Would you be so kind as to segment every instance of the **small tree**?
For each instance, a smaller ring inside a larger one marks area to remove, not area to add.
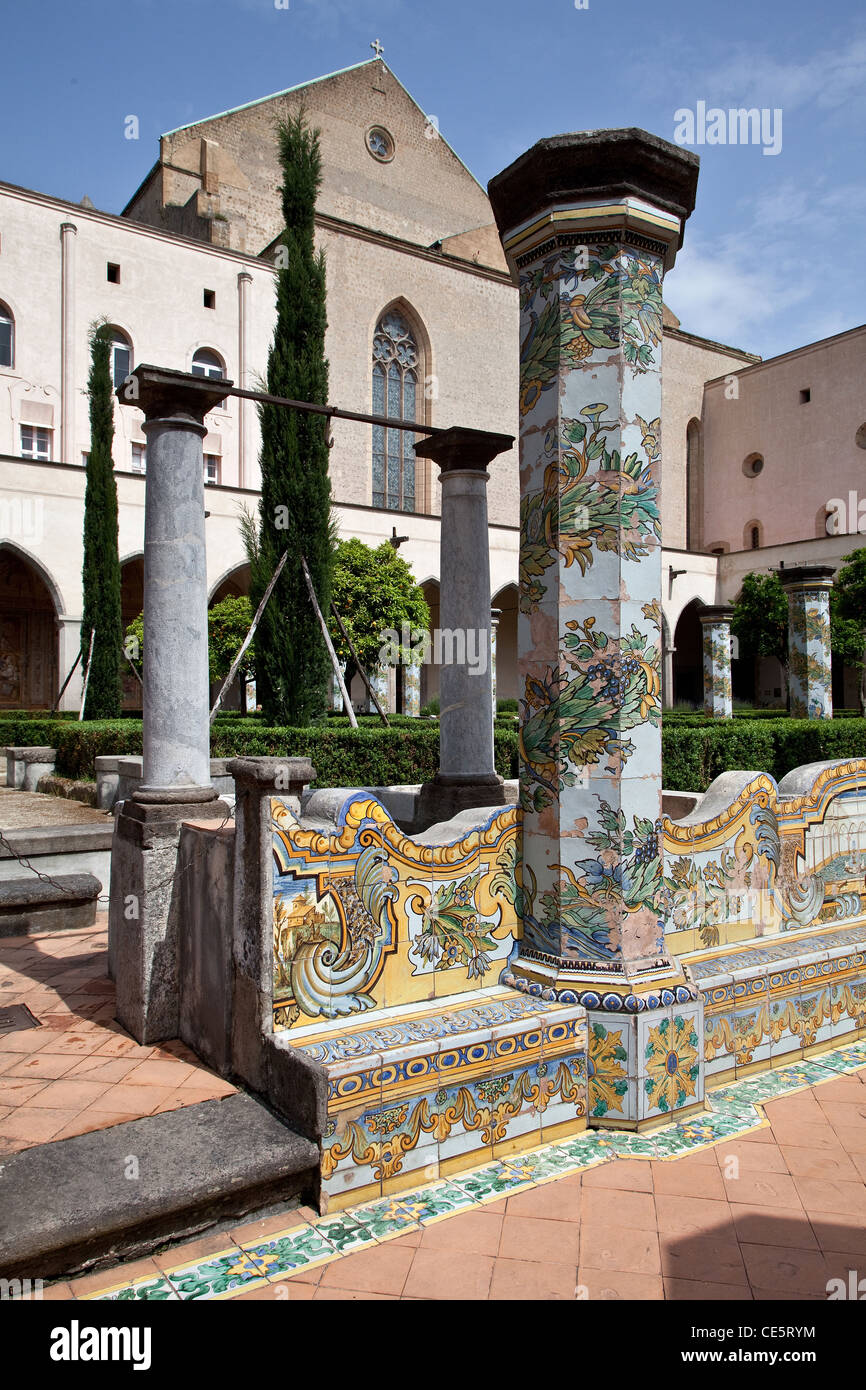
[[[249,598],[245,596],[227,596],[208,610],[209,658],[209,673],[211,682],[217,682],[225,679],[249,630],[252,620],[253,612]],[[240,675],[253,675],[255,666],[255,642],[245,653],[243,668]]]
[[[783,666],[787,683],[788,657],[788,603],[778,575],[773,573],[763,575],[749,573],[744,576],[739,598],[735,601],[731,629],[739,641],[740,657],[776,657]]]
[[[301,561],[305,556],[321,610],[328,613],[331,596],[330,482],[327,421],[321,416],[265,404],[260,410],[262,441],[258,556],[251,568],[251,601],[256,608],[284,550],[290,554],[257,632],[257,691],[267,721],[302,726],[325,718],[331,665],[303,575]],[[309,131],[302,112],[278,125],[284,229],[277,247],[277,319],[268,361],[267,392],[315,404],[327,404],[328,364],[324,354],[326,301],[324,256],[314,247],[314,212],[322,172],[317,131]]]
[[[122,704],[122,643],[121,580],[118,547],[118,505],[112,453],[114,427],[111,367],[111,338],[105,324],[96,324],[90,334],[91,362],[88,384],[91,439],[86,471],[83,536],[81,653],[84,673],[90,649],[91,633],[95,633],[84,713],[86,719],[112,719],[120,716]]]
[[[356,537],[336,543],[333,585],[333,600],[358,656],[368,673],[377,666],[386,629],[394,629],[399,635],[403,624],[426,631],[429,624],[429,609],[421,588],[417,585],[408,564],[388,541],[373,549]],[[338,657],[345,669],[352,660],[351,653],[335,621],[331,619],[329,628]]]
[[[836,573],[830,597],[831,615],[831,645],[833,654],[839,657],[848,665],[860,671],[859,699],[861,714],[866,715],[866,549],[858,549],[843,557],[843,565]]]

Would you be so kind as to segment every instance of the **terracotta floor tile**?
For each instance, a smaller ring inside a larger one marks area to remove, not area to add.
[[[779,1147],[837,1148],[840,1141],[832,1126],[822,1117],[820,1122],[799,1123],[795,1120],[787,1121],[779,1120],[773,1124],[772,1132]]]
[[[581,1226],[577,1223],[534,1217],[514,1216],[507,1214],[504,1219],[498,1253],[503,1258],[524,1261],[543,1261],[552,1263],[577,1265],[580,1251]]]
[[[833,1127],[854,1128],[863,1128],[866,1132],[866,1095],[859,1103],[836,1101],[828,1102],[820,1107],[827,1120]]]
[[[862,1177],[857,1167],[841,1146],[836,1150],[822,1149],[816,1150],[786,1146],[781,1150],[790,1173],[799,1177],[839,1178],[850,1181],[858,1181]]]
[[[50,1041],[50,1030],[43,1028],[28,1028],[0,1035],[0,1054],[37,1052]]]
[[[489,1295],[490,1300],[533,1301],[574,1301],[578,1284],[576,1265],[500,1258],[495,1261]]]
[[[151,1056],[153,1049],[148,1047],[141,1047],[124,1032],[115,1032],[107,1028],[102,1031],[102,1035],[95,1051],[104,1056],[122,1056],[132,1059],[145,1060]]]
[[[746,1272],[736,1239],[719,1239],[712,1237],[666,1236],[663,1230],[659,1236],[662,1274],[666,1278],[670,1277],[688,1280],[708,1281],[725,1284],[748,1284]]]
[[[435,1299],[476,1301],[488,1299],[494,1266],[494,1258],[477,1255],[464,1255],[457,1261],[451,1252],[419,1248],[415,1251],[403,1291],[413,1297]],[[393,1253],[403,1256],[412,1256],[411,1250],[398,1250]],[[363,1252],[350,1258],[358,1260],[367,1253]],[[390,1245],[381,1247],[382,1251],[388,1250]]]
[[[58,1282],[43,1289],[42,1294],[43,1301],[65,1301],[73,1299],[74,1295],[68,1283],[64,1282]]]
[[[313,1290],[314,1301],[394,1301],[399,1300],[400,1295],[384,1294],[376,1292],[347,1290],[336,1287],[328,1287],[321,1285]]]
[[[658,1227],[667,1236],[682,1234],[709,1236],[719,1239],[734,1239],[734,1231],[728,1203],[705,1198],[661,1194],[655,1198]]]
[[[767,1124],[749,1130],[742,1134],[738,1135],[735,1142],[739,1144],[776,1144],[776,1140],[773,1128]],[[714,1147],[718,1148],[730,1144],[731,1140],[724,1140]]]
[[[97,1102],[109,1088],[109,1083],[78,1078],[62,1078],[47,1083],[37,1095],[33,1097],[29,1104],[36,1108],[44,1108],[80,1110]]]
[[[519,1193],[508,1199],[506,1208],[508,1216],[533,1216],[571,1222],[579,1222],[583,1203],[583,1189],[581,1185],[554,1181]]]
[[[51,1045],[51,1050],[56,1053],[68,1054],[69,1053],[81,1055],[90,1053],[98,1049],[99,1034],[95,1032],[89,1032],[75,1027],[64,1031],[52,1030],[53,1038]]]
[[[585,1296],[589,1301],[634,1300],[661,1300],[663,1296],[663,1283],[660,1276],[619,1270],[601,1270],[581,1265],[578,1270],[577,1283],[580,1290],[587,1290]]]
[[[25,1106],[13,1112],[0,1122],[0,1137],[20,1142],[24,1146],[49,1142],[55,1139],[57,1133],[74,1119],[76,1112],[51,1109],[35,1111]]]
[[[271,1283],[237,1294],[232,1301],[273,1301],[277,1302],[292,1301],[311,1301],[314,1297],[317,1288],[313,1284],[302,1283],[292,1280],[284,1280],[277,1283]]]
[[[658,1235],[655,1231],[642,1230],[629,1227],[619,1227],[611,1224],[606,1226],[596,1226],[581,1232],[580,1266],[607,1271],[614,1270],[659,1276],[661,1270]]]
[[[131,1070],[140,1064],[135,1061],[122,1058],[108,1058],[97,1053],[75,1060],[70,1070],[66,1075],[66,1080],[73,1077],[112,1084],[119,1082],[125,1079]]]
[[[866,1154],[866,1132],[861,1126],[849,1126],[837,1125],[831,1130],[837,1142],[850,1154]]]
[[[207,1084],[195,1087],[183,1086],[172,1089],[171,1094],[176,1095],[187,1105],[196,1104],[207,1101],[223,1099],[235,1093],[236,1089],[230,1084],[217,1078]]]
[[[718,1200],[725,1200],[725,1184],[717,1164],[695,1163],[687,1156],[674,1161],[652,1163],[654,1191],[658,1194],[702,1197]]]
[[[827,1214],[821,1215],[813,1213],[810,1219],[811,1227],[818,1245],[824,1251],[846,1252],[866,1257],[866,1221],[861,1217],[846,1217],[841,1215]]]
[[[713,1283],[696,1280],[665,1277],[664,1282],[664,1296],[667,1301],[703,1301],[707,1302],[730,1301],[750,1301],[754,1298],[749,1284],[740,1285]]]
[[[26,1054],[15,1054],[15,1060],[10,1067],[6,1068],[3,1074],[7,1076],[12,1075],[27,1079],[41,1078],[51,1080],[68,1074],[77,1064],[74,1054],[54,1053],[46,1048],[36,1053]]]
[[[745,1142],[739,1139],[718,1145],[713,1150],[720,1170],[724,1176],[738,1169],[740,1173],[787,1173],[788,1169],[782,1152],[773,1139],[757,1144]],[[736,1167],[730,1163],[732,1159],[736,1159]]]
[[[826,1298],[826,1286],[828,1278],[826,1258],[822,1252],[809,1249],[799,1249],[744,1244],[741,1248],[750,1283],[753,1289],[782,1294],[823,1294]]]
[[[466,1211],[423,1227],[420,1243],[421,1248],[447,1250],[494,1256],[498,1253],[503,1224],[506,1217],[481,1209]]]
[[[857,1173],[862,1179],[866,1180],[866,1153],[853,1152],[845,1156],[848,1156]]]
[[[785,1173],[761,1173],[754,1171],[741,1172],[738,1178],[727,1181],[725,1185],[727,1199],[742,1204],[758,1205],[775,1208],[779,1207],[800,1210],[802,1204],[793,1178]]]
[[[421,1243],[425,1228],[407,1231],[404,1235],[398,1237],[392,1238],[388,1243],[399,1247],[403,1246],[411,1248],[417,1248]]]
[[[176,1060],[154,1060],[150,1058],[133,1066],[126,1076],[127,1083],[138,1085],[156,1085],[174,1088],[181,1085],[197,1071],[187,1063]]]
[[[767,1101],[764,1106],[765,1113],[773,1126],[777,1119],[789,1123],[795,1120],[804,1123],[814,1123],[822,1118],[821,1109],[812,1089],[805,1089]]]
[[[648,1230],[656,1230],[656,1211],[653,1197],[649,1193],[600,1189],[586,1189],[583,1195],[582,1220],[587,1226],[613,1221],[616,1225]]]
[[[133,1086],[120,1082],[108,1088],[93,1104],[93,1108],[109,1112],[135,1114],[142,1116],[151,1114],[159,1104],[171,1094],[171,1088],[155,1086]]]
[[[53,1142],[71,1138],[103,1128],[109,1127],[116,1122],[116,1117],[110,1116],[104,1112],[95,1113],[85,1110],[78,1113],[72,1121],[57,1132],[53,1139]]]
[[[584,1188],[607,1188],[624,1191],[653,1192],[651,1163],[644,1160],[617,1160],[602,1164],[586,1171],[582,1176],[582,1184]]]
[[[798,1248],[819,1248],[808,1217],[804,1211],[798,1212],[792,1209],[766,1207],[746,1204],[732,1203],[730,1207],[736,1237],[741,1244],[745,1243]]]
[[[420,1252],[407,1248],[395,1248],[391,1241],[343,1257],[324,1267],[319,1283],[321,1287],[384,1294],[400,1294],[414,1260]],[[481,1257],[469,1255],[457,1260],[448,1252],[431,1251],[427,1252],[433,1259],[445,1261],[452,1273],[452,1280],[459,1282],[461,1268],[465,1259],[471,1261]]]
[[[5,1075],[0,1079],[0,1103],[13,1108],[26,1105],[32,1101],[49,1083],[43,1079],[26,1080],[22,1078],[12,1077]]]
[[[799,1177],[794,1180],[806,1211],[810,1213],[820,1213],[829,1212],[848,1216],[853,1215],[866,1216],[866,1187],[862,1180],[855,1181],[846,1181],[842,1179]]]
[[[831,1081],[819,1085],[814,1088],[815,1098],[822,1107],[828,1102],[840,1101],[844,1103],[850,1101],[862,1103],[866,1098],[864,1091],[864,1084],[859,1073],[853,1073],[835,1078]]]

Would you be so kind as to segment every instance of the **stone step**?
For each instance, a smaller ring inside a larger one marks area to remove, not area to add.
[[[294,1133],[251,1095],[236,1094],[25,1150],[3,1162],[0,1172],[0,1277],[51,1279],[87,1268],[150,1253],[160,1246],[247,1215],[258,1216],[296,1201],[317,1203],[319,1156],[316,1146]]]
[[[442,1177],[583,1129],[586,1125],[586,1012],[580,1005],[560,1005],[496,986],[456,996],[378,1010],[367,1015],[276,1034],[325,1070],[327,1077],[327,1117],[322,1156],[322,1179],[330,1210],[397,1190],[408,1181]]]
[[[30,877],[0,879],[0,936],[25,935],[39,932],[89,927],[95,922],[98,898],[102,888],[100,880],[88,873],[52,875],[48,878]]]

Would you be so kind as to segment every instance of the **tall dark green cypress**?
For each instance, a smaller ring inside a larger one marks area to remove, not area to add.
[[[91,440],[86,473],[84,512],[82,585],[83,589],[83,612],[81,632],[82,679],[86,668],[92,629],[95,635],[85,706],[85,719],[119,718],[122,702],[121,662],[122,658],[121,580],[118,547],[118,505],[112,453],[114,431],[110,333],[100,324],[91,332],[91,363],[88,384]]]
[[[259,563],[253,566],[250,595],[254,609],[286,548],[290,555],[255,636],[257,693],[267,722],[304,726],[326,717],[331,666],[302,572],[301,557],[305,556],[322,613],[329,612],[332,568],[328,431],[326,418],[266,404],[260,408],[262,441]],[[268,361],[267,392],[317,404],[327,404],[328,364],[324,354],[326,322],[326,285],[324,256],[314,246],[314,213],[321,172],[318,132],[309,130],[303,111],[277,125],[283,179],[281,188],[284,228],[277,250],[277,320]]]

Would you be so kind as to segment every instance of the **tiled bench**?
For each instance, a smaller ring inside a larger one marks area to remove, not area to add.
[[[344,1020],[293,1031],[292,1045],[326,1068],[328,1082],[328,1114],[323,1146],[322,1179],[331,1210],[469,1168],[586,1128],[586,1016],[582,1006],[552,1004],[497,986],[448,999],[370,1012],[353,1028]]]
[[[857,1037],[866,1034],[866,923],[834,929],[812,927],[803,931],[776,934],[682,956],[681,960],[700,989],[705,1001],[704,1046],[707,1079],[734,1072],[743,1074],[826,1047],[846,1036]]]

